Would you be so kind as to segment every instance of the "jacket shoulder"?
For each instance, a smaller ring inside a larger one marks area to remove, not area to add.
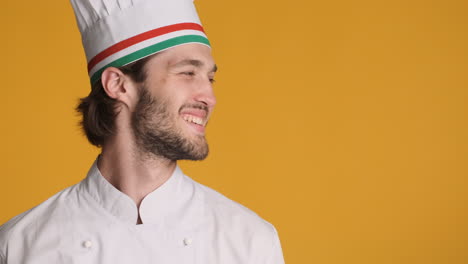
[[[5,257],[9,243],[20,240],[33,234],[37,228],[46,225],[50,219],[54,218],[57,213],[66,209],[72,199],[70,199],[76,192],[77,185],[74,185],[59,192],[40,204],[12,218],[2,225],[0,227],[0,257]]]
[[[276,230],[273,225],[262,218],[255,212],[243,205],[229,198],[217,191],[211,188],[194,181],[195,185],[195,188],[202,198],[204,206],[204,210],[207,217],[211,217],[215,219],[221,219],[224,221],[215,221],[227,230],[231,230],[234,232],[239,232],[250,234],[256,234],[267,237],[275,237],[277,234]]]
[[[281,246],[277,231],[274,226],[262,218],[257,214],[248,208],[232,200],[220,193],[204,185],[195,182],[195,190],[201,201],[203,210],[203,218],[206,223],[213,228],[215,234],[213,239],[218,243],[223,244],[232,249],[236,252],[235,256],[248,256],[252,263],[265,263],[284,264]]]

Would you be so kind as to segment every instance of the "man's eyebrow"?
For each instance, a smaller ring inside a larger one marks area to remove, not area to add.
[[[197,67],[201,67],[205,64],[202,61],[194,59],[185,59],[173,65],[173,67],[180,67],[188,65],[191,65]],[[218,69],[217,65],[214,65],[211,71],[212,72],[216,72]]]

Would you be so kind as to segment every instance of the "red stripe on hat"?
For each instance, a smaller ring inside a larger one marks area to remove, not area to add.
[[[146,40],[169,33],[182,30],[197,30],[203,32],[204,31],[201,25],[194,23],[179,23],[151,30],[132,37],[115,44],[101,52],[91,59],[88,64],[88,72],[97,64],[103,60],[111,55],[131,46]]]

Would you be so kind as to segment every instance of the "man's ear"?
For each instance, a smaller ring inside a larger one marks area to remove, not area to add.
[[[125,75],[122,71],[117,68],[113,67],[107,67],[102,73],[101,78],[101,82],[104,90],[108,96],[120,102],[125,106],[130,109],[131,109],[137,97],[136,85],[131,79],[130,77]]]

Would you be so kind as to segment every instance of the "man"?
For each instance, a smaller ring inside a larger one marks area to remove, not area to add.
[[[276,229],[249,210],[185,176],[177,165],[177,159],[202,160],[208,155],[208,146],[205,139],[205,127],[216,103],[212,88],[213,79],[217,68],[212,58],[210,48],[191,0],[142,0],[138,1],[72,0],[87,57],[92,90],[89,96],[81,100],[77,110],[83,114],[83,128],[90,142],[103,150],[83,181],[59,193],[40,205],[14,218],[0,228],[0,263],[113,263],[194,263],[238,264],[284,263]]]

